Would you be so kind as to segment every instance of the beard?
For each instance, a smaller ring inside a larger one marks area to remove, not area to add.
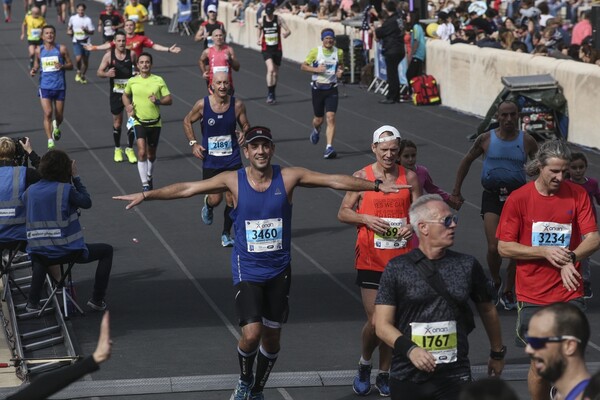
[[[556,382],[563,374],[566,369],[566,362],[562,356],[551,363],[547,363],[545,369],[541,371],[538,371],[538,373],[541,377],[550,382]]]

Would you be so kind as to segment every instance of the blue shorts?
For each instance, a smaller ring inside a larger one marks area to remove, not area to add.
[[[38,97],[45,99],[47,99],[59,101],[64,101],[66,96],[66,90],[62,90],[44,89],[40,88],[38,92]]]
[[[3,4],[11,5],[12,4],[12,0],[3,0]]]
[[[83,45],[87,44],[87,42],[81,43],[77,42],[74,42],[73,45],[73,51],[75,56],[83,56],[81,55],[88,57],[90,53],[90,52],[83,47]]]

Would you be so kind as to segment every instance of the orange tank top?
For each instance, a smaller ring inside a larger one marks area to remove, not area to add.
[[[357,210],[358,213],[372,215],[389,220],[390,227],[385,234],[378,234],[364,226],[359,226],[355,250],[355,268],[382,272],[390,259],[402,254],[408,253],[412,248],[410,243],[398,238],[397,233],[400,228],[409,224],[408,211],[411,204],[411,191],[404,189],[396,193],[385,194],[381,192],[368,191],[363,193],[362,199]],[[407,185],[406,172],[402,166],[398,165],[398,177],[395,183],[399,185]],[[365,168],[366,180],[376,181],[371,164]]]

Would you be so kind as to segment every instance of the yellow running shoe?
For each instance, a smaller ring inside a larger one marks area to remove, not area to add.
[[[81,82],[81,78],[79,74],[80,73],[76,73],[75,77],[75,81],[77,82]]]
[[[88,82],[86,78],[84,78],[86,77],[82,75],[80,78],[80,83],[83,84],[87,84]]]
[[[60,140],[61,136],[61,131],[58,125],[56,120],[53,120],[52,123],[53,133],[52,131],[53,139],[56,141]]]
[[[47,147],[49,151],[50,150],[54,148],[55,146],[55,144],[53,139],[48,139],[48,143]]]
[[[133,164],[137,163],[137,158],[133,149],[133,148],[128,147],[125,149],[125,153],[128,159],[129,163]]]
[[[123,154],[123,150],[119,147],[117,148],[115,148],[114,155],[114,161],[118,163],[124,161]]]

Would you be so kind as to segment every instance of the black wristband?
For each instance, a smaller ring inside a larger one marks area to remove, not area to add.
[[[573,265],[575,265],[577,261],[577,257],[575,253],[571,251],[568,252],[570,253],[568,253],[571,259]]]
[[[409,352],[415,345],[407,336],[403,335],[402,335],[398,337],[394,343],[394,352],[395,354],[407,357]]]
[[[490,358],[494,360],[503,360],[505,357],[507,351],[507,347],[503,345],[500,351],[498,352],[491,350],[490,351]]]
[[[375,192],[379,192],[380,190],[379,186],[383,183],[383,181],[378,179],[377,178],[374,182],[374,190]]]

